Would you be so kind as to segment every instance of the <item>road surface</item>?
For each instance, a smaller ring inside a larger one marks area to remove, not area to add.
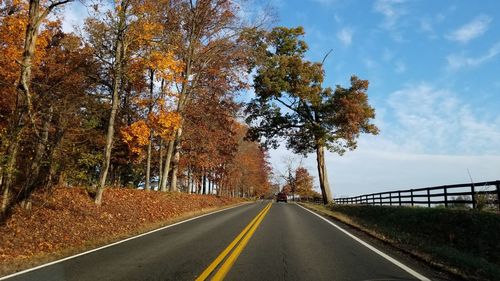
[[[257,202],[233,208],[186,222],[100,250],[32,271],[12,277],[6,280],[196,280],[223,280],[431,280],[437,280],[434,273],[406,258],[391,258],[368,247],[332,225],[322,218],[293,203]],[[215,264],[213,270],[208,267]],[[219,257],[220,263],[214,262]],[[383,252],[388,252],[377,246]]]

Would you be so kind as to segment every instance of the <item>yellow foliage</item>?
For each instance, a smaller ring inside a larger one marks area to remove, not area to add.
[[[121,133],[122,139],[128,146],[130,150],[134,153],[139,154],[142,152],[142,148],[149,143],[150,133],[150,129],[144,120],[140,120],[123,129],[121,129]]]
[[[183,66],[181,62],[175,60],[174,55],[172,52],[165,53],[157,51],[152,51],[146,63],[148,67],[157,71],[157,79],[164,79],[168,81],[172,81],[177,73],[179,73],[183,70]]]
[[[180,125],[181,119],[180,115],[176,112],[171,112],[162,110],[156,114],[150,114],[148,117],[149,121],[155,129],[155,135],[159,136],[165,140],[172,140],[174,136],[174,132],[178,129]]]

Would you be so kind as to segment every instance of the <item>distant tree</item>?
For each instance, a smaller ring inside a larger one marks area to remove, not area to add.
[[[352,150],[356,148],[358,137],[360,133],[378,134],[378,128],[369,122],[375,117],[375,111],[369,104],[366,92],[368,88],[368,81],[359,79],[355,76],[351,76],[351,85],[348,89],[338,86],[334,89],[321,87],[324,77],[322,63],[313,63],[303,59],[308,48],[306,43],[300,38],[304,33],[302,27],[294,28],[277,27],[263,36],[259,33],[255,33],[257,67],[254,79],[254,85],[256,97],[249,102],[246,111],[248,115],[247,122],[250,126],[248,137],[253,140],[259,140],[266,146],[277,147],[280,140],[286,139],[287,148],[301,154],[316,153],[319,180],[323,198],[325,204],[332,200],[325,163],[325,148],[341,155],[347,150]]]
[[[313,178],[309,173],[307,169],[303,167],[300,167],[296,169],[295,174],[295,192],[302,198],[309,198],[313,197],[314,193],[313,186]]]

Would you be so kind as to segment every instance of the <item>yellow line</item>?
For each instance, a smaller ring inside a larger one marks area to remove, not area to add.
[[[246,236],[243,238],[241,242],[222,265],[219,270],[214,276],[211,280],[214,281],[222,281],[225,277],[243,250],[246,246],[260,224],[270,209],[272,203],[270,203],[269,206],[263,214],[259,218],[256,222],[248,232]]]
[[[197,277],[196,281],[201,281],[205,280],[220,263],[228,254],[242,238],[260,217],[269,209],[272,203],[269,203],[243,230],[217,257],[202,273],[199,277]]]

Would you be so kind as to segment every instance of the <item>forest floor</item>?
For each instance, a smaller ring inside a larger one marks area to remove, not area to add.
[[[32,207],[28,210],[17,206],[12,216],[4,225],[0,225],[0,276],[35,266],[100,246],[182,220],[228,206],[243,202],[243,199],[194,194],[149,192],[129,189],[106,189],[103,196],[103,202],[100,207],[96,206],[85,188],[56,188],[51,191],[32,195]]]

